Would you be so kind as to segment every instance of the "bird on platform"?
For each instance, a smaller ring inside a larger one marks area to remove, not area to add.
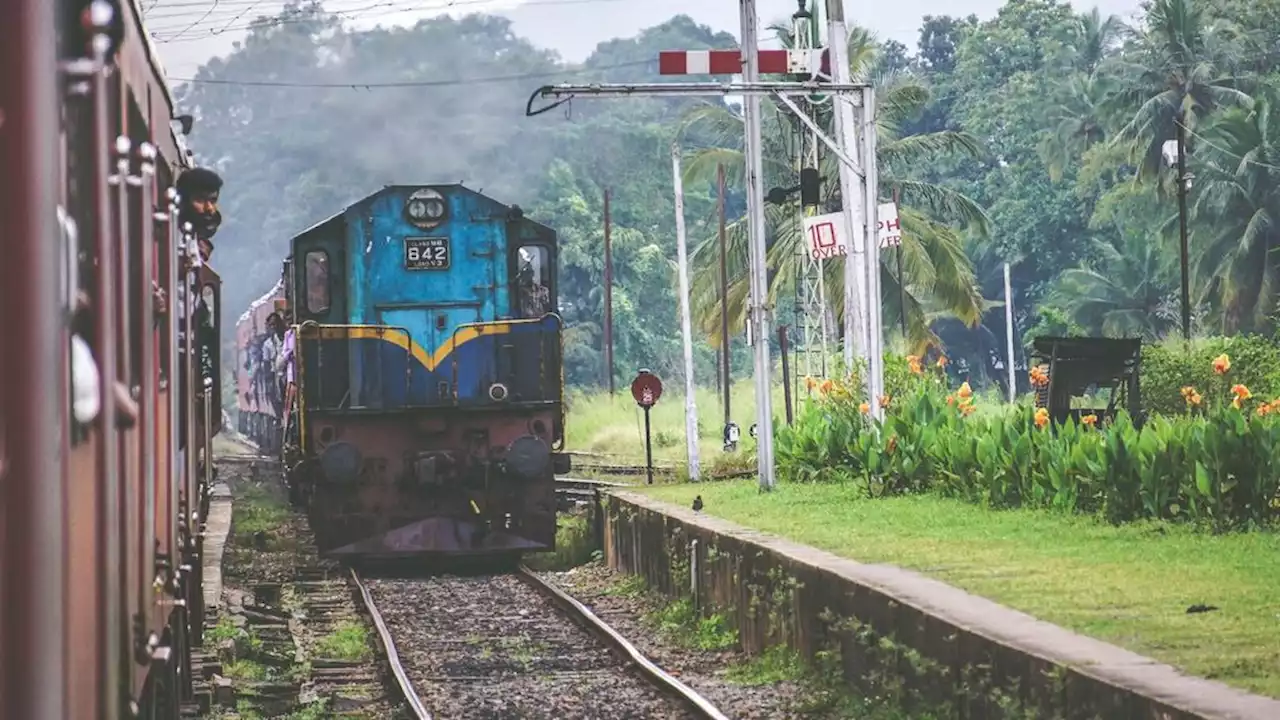
[[[695,497],[692,505],[692,509],[696,512],[702,510],[704,506],[702,499],[700,495]]]

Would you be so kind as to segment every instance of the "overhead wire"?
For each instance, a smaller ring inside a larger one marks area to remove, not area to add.
[[[590,67],[564,68],[542,72],[441,80],[372,82],[349,81],[345,82],[296,82],[288,81],[182,78],[172,77],[168,80],[173,83],[185,83],[255,87],[296,88],[340,88],[361,89],[446,87],[462,85],[481,84],[539,79],[564,75],[578,75],[592,72],[633,67],[656,65],[657,60],[643,60]]]
[[[213,0],[213,2],[203,15],[199,19],[192,22],[180,31],[173,39],[179,38],[184,34],[189,31],[208,18],[218,7],[220,0]]]
[[[1192,129],[1175,118],[1174,122],[1181,127],[1186,133],[1227,156],[1244,163],[1272,170],[1280,170],[1280,166],[1248,158],[1237,154],[1227,149],[1221,145],[1207,138],[1202,134]]]
[[[338,0],[338,2],[331,2],[317,9],[319,13],[333,15],[356,12],[386,6],[422,4],[425,0],[378,0],[370,4],[370,0]],[[175,21],[179,24],[193,17],[200,18],[209,10],[209,1],[199,3],[194,9],[179,9],[176,5],[166,4],[153,11],[146,13],[145,19],[149,27],[163,21]],[[216,23],[226,17],[246,13],[268,0],[221,0],[217,3],[219,16],[208,24]],[[278,8],[264,8],[263,12],[275,13],[276,17],[289,17],[299,15],[307,15],[308,8],[298,8],[289,14],[283,6]],[[172,29],[176,25],[159,29]]]
[[[202,40],[230,31],[266,28],[315,21],[317,16],[298,14],[238,22],[259,0],[221,0],[217,4],[224,8],[234,1],[237,6],[248,5],[249,7],[233,18],[234,8],[210,21],[208,11],[195,10],[159,16],[148,16],[148,31],[157,43],[188,42]],[[451,0],[426,4],[419,1],[393,0],[382,0],[355,7],[323,9],[324,16],[339,16],[353,21],[396,14],[441,11],[466,8],[482,9],[489,7],[510,4],[505,0]],[[575,5],[622,2],[627,0],[528,0],[519,4],[517,9],[532,6]],[[184,27],[186,18],[197,17],[196,27],[203,23],[221,23],[231,16],[230,22],[219,27],[210,27],[195,35],[186,35],[189,29]],[[155,27],[154,23],[163,20],[177,21],[173,24]],[[162,38],[161,33],[182,29],[177,35]],[[166,4],[158,9],[165,9],[177,6]]]

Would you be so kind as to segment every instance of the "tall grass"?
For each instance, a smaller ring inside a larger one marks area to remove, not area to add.
[[[606,392],[587,393],[571,392],[568,397],[567,430],[567,450],[604,455],[620,463],[642,462],[644,458],[644,414],[631,397],[628,387],[620,387],[613,398]],[[650,418],[655,462],[682,463],[686,460],[686,410],[683,384],[667,383],[659,401],[650,412]],[[705,462],[723,454],[723,402],[715,389],[699,388],[695,395],[700,453]],[[751,445],[748,430],[755,421],[756,407],[753,381],[748,378],[734,383],[730,391],[731,418],[741,429],[739,448]],[[777,424],[785,423],[784,391],[780,384],[773,391],[774,414]]]

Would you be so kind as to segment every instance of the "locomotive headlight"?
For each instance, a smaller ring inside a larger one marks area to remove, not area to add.
[[[439,199],[431,199],[426,202],[426,217],[431,220],[439,220],[445,215],[445,206],[443,201]]]
[[[427,203],[422,200],[413,200],[408,203],[407,209],[410,219],[414,221],[422,221],[427,219]]]
[[[448,212],[447,202],[443,195],[436,190],[424,188],[413,192],[406,201],[405,213],[409,222],[417,226],[425,228],[433,227],[443,222]]]

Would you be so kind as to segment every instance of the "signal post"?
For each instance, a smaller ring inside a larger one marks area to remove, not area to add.
[[[840,161],[840,179],[844,208],[830,230],[838,247],[832,253],[846,256],[844,305],[845,319],[845,360],[851,364],[855,354],[866,363],[865,389],[874,415],[881,416],[878,400],[883,390],[876,176],[874,90],[867,82],[850,79],[843,0],[827,0],[829,49],[750,51],[758,46],[758,19],[754,0],[740,0],[742,31],[741,50],[677,51],[659,53],[659,71],[664,75],[743,75],[742,82],[694,82],[562,85],[541,86],[529,99],[526,114],[534,117],[577,98],[743,95],[750,268],[749,326],[754,342],[754,370],[758,433],[758,470],[761,489],[770,490],[775,484],[768,319],[773,309],[768,300],[760,113],[760,98],[771,95],[800,119]],[[834,140],[792,102],[792,96],[833,95],[837,106]],[[759,74],[809,75],[807,80],[780,82],[759,81]],[[532,106],[538,98],[553,99],[553,103],[537,109]]]

